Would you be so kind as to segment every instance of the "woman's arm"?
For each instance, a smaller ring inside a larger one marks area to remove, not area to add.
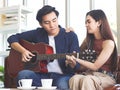
[[[90,69],[93,70],[97,70],[108,60],[111,55],[113,51],[115,46],[113,41],[111,40],[105,40],[102,45],[102,49],[103,48],[100,54],[97,58],[94,63],[90,62],[89,62],[86,60],[78,59],[73,56],[66,56],[66,60],[67,59],[69,63],[74,63],[75,65],[75,60],[79,63],[85,67]]]

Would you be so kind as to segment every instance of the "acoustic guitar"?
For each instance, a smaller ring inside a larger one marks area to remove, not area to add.
[[[22,59],[21,55],[22,54],[17,51],[11,48],[10,51],[9,55],[7,61],[8,59],[8,64],[7,66],[9,70],[7,70],[10,75],[12,76],[16,76],[18,73],[20,71],[24,69],[27,69],[32,70],[36,72],[40,72],[45,73],[49,72],[47,70],[47,63],[54,60],[55,59],[65,59],[66,57],[66,55],[74,55],[76,57],[80,58],[84,60],[87,60],[92,62],[96,59],[96,55],[95,51],[85,50],[84,52],[78,53],[67,53],[57,54],[53,54],[53,48],[49,45],[41,42],[39,43],[32,43],[25,40],[20,40],[20,42],[19,43],[25,48],[30,51],[34,54],[35,54],[29,62],[22,62],[21,57]]]

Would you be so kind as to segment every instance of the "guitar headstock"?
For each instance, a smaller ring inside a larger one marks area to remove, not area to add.
[[[80,53],[80,59],[86,60],[91,62],[95,62],[95,58],[96,60],[97,55],[95,51],[96,50],[85,49],[87,50],[85,50]]]

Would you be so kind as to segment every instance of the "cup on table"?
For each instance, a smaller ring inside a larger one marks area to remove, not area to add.
[[[43,87],[52,87],[52,85],[53,79],[41,79],[42,88]]]
[[[22,87],[29,88],[27,87],[32,87],[32,81],[34,80],[30,79],[22,79],[18,81],[19,86]]]

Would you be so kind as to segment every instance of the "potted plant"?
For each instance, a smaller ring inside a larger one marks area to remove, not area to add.
[[[4,67],[2,66],[0,66],[0,88],[3,87],[4,87]]]

